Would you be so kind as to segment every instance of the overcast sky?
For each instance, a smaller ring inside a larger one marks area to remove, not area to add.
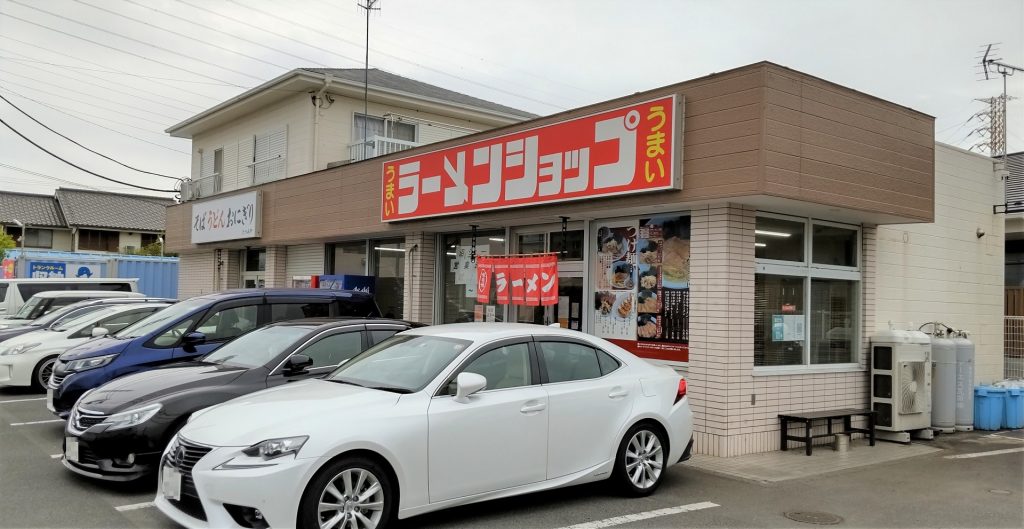
[[[380,0],[370,20],[370,66],[539,114],[552,113],[765,60],[772,61],[936,116],[936,140],[967,148],[981,139],[968,133],[982,123],[968,119],[985,106],[972,100],[1001,94],[1001,80],[979,81],[978,58],[982,44],[999,43],[999,55],[1011,64],[1024,65],[1024,3],[1020,0],[736,0],[633,0]],[[134,167],[173,176],[189,176],[189,141],[167,137],[163,129],[297,66],[362,67],[365,17],[355,0],[0,0],[0,94],[40,121],[84,145]],[[48,193],[60,185],[117,190],[127,189],[64,165],[0,125],[0,189]],[[112,178],[159,189],[171,189],[175,181],[132,171],[88,152],[47,131],[1,100],[0,118],[46,148],[86,168]],[[1009,103],[1009,152],[1024,150],[1024,102]],[[1009,95],[1024,98],[1024,73],[1010,79]]]

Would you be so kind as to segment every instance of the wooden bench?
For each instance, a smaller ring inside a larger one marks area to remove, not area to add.
[[[812,455],[812,440],[816,438],[831,437],[840,434],[863,433],[869,436],[871,446],[875,446],[875,429],[877,412],[869,409],[840,409],[836,410],[818,411],[786,414],[779,414],[779,418],[781,426],[780,431],[781,449],[785,452],[788,448],[788,441],[797,441],[805,443],[806,456]],[[813,423],[821,420],[827,421],[827,433],[815,435],[811,434]],[[863,416],[868,418],[868,428],[853,428],[850,419],[855,416]],[[802,423],[805,429],[802,436],[791,436],[788,431],[790,423]],[[843,430],[839,432],[833,432],[833,421],[837,419],[843,419]]]

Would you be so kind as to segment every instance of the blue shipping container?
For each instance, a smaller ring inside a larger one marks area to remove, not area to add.
[[[177,298],[178,292],[178,272],[179,264],[177,258],[167,258],[136,256],[122,256],[117,261],[118,277],[139,279],[138,287],[140,292],[153,297]]]
[[[137,278],[139,291],[149,296],[173,298],[177,298],[179,258],[175,257],[143,256],[132,255],[38,250],[25,250],[25,268],[30,274],[33,270],[38,277],[90,277]],[[7,252],[6,259],[19,259],[20,250],[14,249]]]

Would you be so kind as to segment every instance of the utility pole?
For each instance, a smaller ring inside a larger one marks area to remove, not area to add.
[[[356,4],[366,11],[366,40],[364,70],[364,102],[363,129],[363,159],[366,160],[367,148],[370,139],[367,137],[368,111],[368,65],[369,43],[369,35],[370,13],[375,10],[381,10],[375,5],[381,0],[364,0],[366,4]]]

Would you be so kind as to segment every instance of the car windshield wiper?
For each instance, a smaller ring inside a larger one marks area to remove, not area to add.
[[[412,390],[406,388],[391,386],[366,386],[367,388],[372,389],[391,392],[402,394],[407,394],[412,393]]]
[[[367,387],[363,385],[349,380],[339,379],[326,379],[327,381],[342,384],[351,385],[359,387]]]

